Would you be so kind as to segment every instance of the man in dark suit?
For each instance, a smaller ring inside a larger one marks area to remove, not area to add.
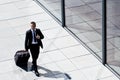
[[[31,22],[31,29],[27,31],[26,30],[25,44],[25,49],[27,52],[29,48],[32,56],[32,60],[33,66],[32,64],[32,69],[34,69],[36,76],[40,76],[40,75],[37,69],[37,60],[39,55],[40,47],[43,48],[43,45],[41,39],[45,38],[44,37],[44,36],[41,31],[41,30],[36,28],[36,23],[35,22]]]

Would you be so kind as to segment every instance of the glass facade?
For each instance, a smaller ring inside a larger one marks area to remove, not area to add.
[[[120,74],[120,9],[119,11],[120,7],[120,0],[107,0],[107,43],[111,44],[111,49],[108,49],[107,52],[107,62],[109,66]]]
[[[102,40],[101,42],[102,38],[101,34],[102,24],[101,26],[102,22],[102,14],[101,16],[102,11],[101,6],[102,8],[102,1],[100,0],[65,0],[65,4],[66,18],[66,25],[68,29],[72,31],[75,35],[77,35],[80,40],[81,40],[101,58],[102,58],[102,52],[101,54],[102,48]],[[95,7],[96,6],[98,7]]]
[[[61,0],[38,0],[48,11],[49,9],[49,13],[50,11],[59,21],[63,20],[61,18]]]
[[[60,22],[61,20],[61,24],[65,23],[65,27],[73,33],[88,47],[102,60],[100,61],[106,61],[102,63],[106,63],[110,67],[116,72],[119,74],[120,74],[120,33],[119,35],[120,31],[120,12],[119,7],[120,9],[120,0],[38,0],[48,11],[54,15],[53,17],[56,17]],[[103,31],[105,31],[107,34],[105,40],[102,35],[104,35]],[[107,11],[107,12],[105,16],[102,16],[105,14],[101,13],[105,11],[106,9]],[[107,47],[105,53],[103,50],[103,46],[106,47]],[[101,7],[105,4],[107,5],[107,7]],[[102,21],[106,16],[107,20],[103,21]],[[103,41],[106,42],[106,45],[102,43]],[[103,1],[108,3],[105,3],[103,5]],[[65,2],[65,5],[63,5],[63,2]],[[106,30],[103,29],[105,26]],[[105,24],[107,25],[102,25]],[[65,14],[64,12],[65,10]],[[64,21],[66,22],[63,22]]]

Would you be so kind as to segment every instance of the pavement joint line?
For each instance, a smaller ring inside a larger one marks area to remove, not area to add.
[[[86,55],[82,55],[74,57],[68,58],[71,59],[84,56],[90,55],[92,54],[84,54]],[[15,58],[9,58],[11,59],[1,60],[0,62],[3,62],[13,60]],[[61,59],[63,60],[53,61],[56,62],[63,61],[64,60],[68,60],[66,59]],[[47,51],[46,53],[40,53],[43,54],[47,54]],[[54,50],[53,51],[55,51],[59,50],[58,49]],[[48,51],[48,52],[52,52],[52,51]],[[47,64],[49,64],[48,62]],[[51,63],[51,62],[50,61],[50,63]]]
[[[60,48],[59,49],[55,46],[57,49],[46,51],[41,53],[45,53],[58,50],[60,49],[64,49],[76,46],[79,46],[79,44],[75,45],[69,46],[68,47]]]
[[[13,1],[5,3],[0,4],[0,6],[3,5],[12,4],[23,1],[26,1],[24,0],[19,1],[21,0],[15,0],[17,1]]]
[[[70,58],[66,59],[68,58],[59,60],[49,62],[43,63],[42,62],[43,65],[53,63],[60,62],[66,60],[70,60],[75,58],[77,57],[73,57],[71,58]],[[77,56],[80,57],[84,57],[89,55],[79,55],[81,56]],[[91,55],[91,54],[90,53],[90,55]]]
[[[27,15],[15,17],[6,19],[1,19],[0,21],[5,21],[17,19],[21,18],[28,17],[40,14],[44,14],[40,12],[38,13]],[[50,20],[52,19],[48,19],[46,20]]]
[[[4,60],[0,60],[0,63],[3,62],[9,61],[14,59],[12,58],[9,59]]]

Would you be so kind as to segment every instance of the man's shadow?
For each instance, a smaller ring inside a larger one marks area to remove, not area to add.
[[[66,73],[65,73],[58,71],[53,71],[48,69],[41,66],[38,66],[38,69],[40,69],[46,72],[47,73],[40,73],[41,75],[42,76],[50,78],[63,78],[65,80],[71,80],[71,77]],[[26,71],[26,72],[30,72],[31,70],[32,63],[30,62],[27,63],[29,64],[21,65],[17,66],[19,67]]]

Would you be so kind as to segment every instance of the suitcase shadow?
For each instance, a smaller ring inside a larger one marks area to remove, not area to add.
[[[44,71],[46,73],[41,73],[40,71],[41,76],[51,78],[63,78],[65,80],[71,80],[71,77],[66,73],[65,73],[58,71],[53,71],[38,65],[38,71],[39,69]],[[28,62],[28,64],[18,65],[18,67],[19,67],[27,72],[31,72],[31,68],[32,64],[31,62]]]
[[[71,77],[66,73],[65,73],[58,71],[53,71],[48,69],[41,66],[38,66],[38,69],[40,69],[46,72],[47,73],[40,73],[41,75],[42,76],[50,78],[61,78],[65,80],[71,80]]]

